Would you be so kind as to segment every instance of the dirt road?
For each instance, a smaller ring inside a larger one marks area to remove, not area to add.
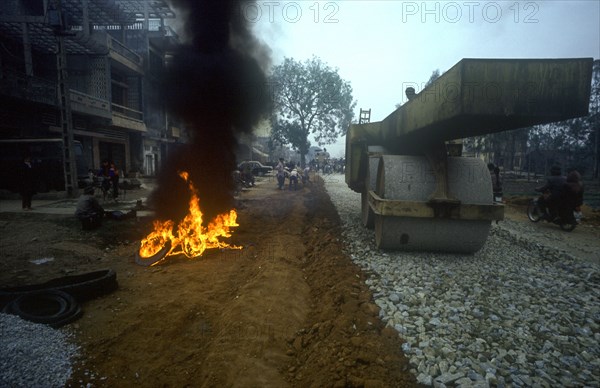
[[[104,268],[114,268],[117,273],[119,289],[110,295],[85,303],[83,318],[68,326],[75,332],[83,354],[74,371],[70,386],[127,387],[131,386],[266,387],[343,387],[406,387],[417,386],[401,350],[401,340],[395,331],[384,328],[360,270],[343,254],[337,215],[321,184],[297,191],[279,191],[268,178],[240,196],[238,204],[239,222],[231,241],[245,249],[208,251],[200,259],[171,258],[163,265],[148,268],[135,265],[134,258],[139,242],[150,230],[151,218],[107,223],[99,231],[84,233],[71,217],[39,214],[3,213],[1,219],[3,260],[0,264],[0,286],[35,283],[67,274],[81,273]],[[52,256],[52,261],[37,266],[28,260]]]
[[[0,214],[0,287],[37,283],[60,276],[110,268],[117,272],[119,289],[110,295],[84,303],[84,317],[69,325],[83,354],[75,367],[70,386],[124,387],[136,386],[193,387],[417,387],[401,349],[402,341],[394,330],[384,328],[378,317],[378,308],[364,282],[365,276],[343,253],[338,216],[320,182],[295,192],[277,190],[272,180],[262,178],[256,187],[242,193],[237,204],[239,225],[230,241],[245,249],[207,251],[202,258],[191,260],[180,257],[169,258],[163,265],[148,268],[135,265],[134,258],[140,240],[150,231],[152,218],[109,222],[96,232],[83,232],[72,216],[22,212]],[[598,236],[597,229],[579,230],[562,241],[581,246]],[[523,209],[508,208],[507,218],[526,223]],[[543,243],[561,242],[552,234],[563,233],[548,224],[548,237]],[[31,259],[51,259],[42,264],[33,264]]]

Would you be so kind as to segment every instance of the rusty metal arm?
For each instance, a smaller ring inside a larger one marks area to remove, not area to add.
[[[427,155],[435,169],[441,172],[438,144],[445,141],[498,132],[539,124],[559,121],[588,114],[593,58],[572,58],[567,59],[463,59],[415,97],[397,109],[382,121],[365,124],[352,124],[348,130],[346,141],[346,183],[354,190],[360,192],[364,189],[364,179],[368,162],[368,145],[383,145],[393,154],[416,155]],[[443,198],[443,181],[436,191]]]

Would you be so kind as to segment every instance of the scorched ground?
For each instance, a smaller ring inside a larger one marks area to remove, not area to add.
[[[320,182],[299,191],[278,191],[274,180],[265,177],[258,185],[240,196],[237,205],[239,227],[235,228],[230,243],[243,246],[242,250],[208,250],[196,260],[173,256],[155,267],[139,267],[134,261],[139,242],[152,228],[152,218],[107,224],[99,231],[84,233],[73,218],[38,214],[10,214],[4,216],[3,261],[0,279],[2,285],[30,284],[66,274],[80,273],[103,268],[115,268],[120,288],[110,295],[85,303],[83,318],[65,328],[74,332],[82,354],[75,367],[70,386],[128,387],[135,385],[153,387],[205,386],[318,387],[336,386],[401,387],[417,386],[401,349],[402,341],[394,330],[384,328],[378,317],[378,308],[364,282],[365,276],[343,253],[338,216]],[[54,261],[43,266],[34,266],[27,260],[40,254],[53,255]]]

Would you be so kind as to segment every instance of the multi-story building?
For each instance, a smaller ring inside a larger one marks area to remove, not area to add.
[[[177,35],[165,24],[165,20],[176,16],[164,0],[1,0],[0,5],[0,139],[61,137],[65,128],[61,113],[61,101],[70,104],[69,124],[75,140],[83,144],[85,159],[91,169],[98,168],[103,159],[113,160],[124,173],[137,172],[154,176],[162,160],[177,143],[183,141],[180,128],[175,119],[166,113],[160,90],[160,76],[170,51],[178,41]],[[66,68],[66,93],[61,94],[59,71],[64,64]],[[64,49],[67,61],[61,61],[60,46]],[[63,42],[62,46],[57,45],[60,38]]]

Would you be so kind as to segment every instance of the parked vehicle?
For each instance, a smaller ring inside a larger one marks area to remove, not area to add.
[[[271,173],[273,169],[271,166],[264,165],[258,161],[245,161],[238,164],[238,169],[243,173],[245,169],[249,167],[253,175],[258,176],[262,176]]]
[[[46,138],[44,139],[0,139],[0,160],[2,168],[0,168],[0,188],[18,193],[20,185],[19,171],[25,156],[30,156],[36,176],[36,192],[44,193],[52,190],[65,191],[65,179],[63,165],[63,140],[59,138]],[[83,156],[83,147],[80,141],[74,141],[74,149],[76,159],[78,186],[83,187],[91,182],[88,173],[88,167]]]

